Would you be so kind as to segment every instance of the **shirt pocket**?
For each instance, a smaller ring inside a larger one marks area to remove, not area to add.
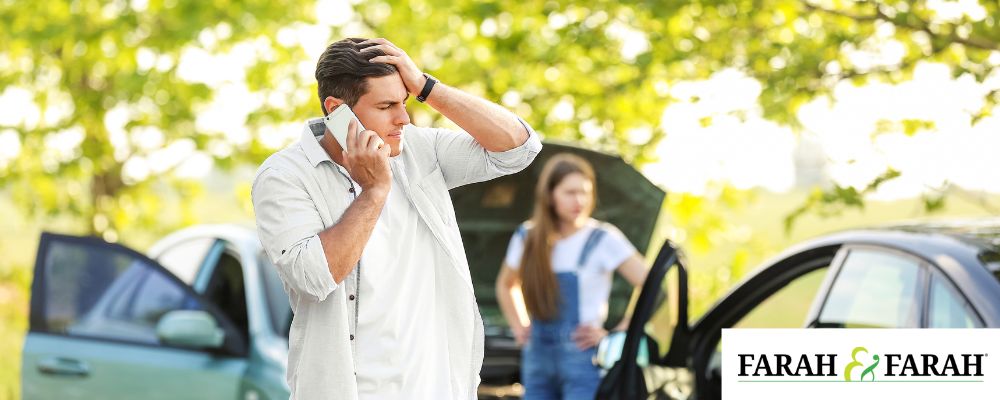
[[[418,181],[417,185],[435,209],[444,225],[452,227],[455,223],[455,218],[453,206],[448,189],[439,164],[431,172],[425,175]]]

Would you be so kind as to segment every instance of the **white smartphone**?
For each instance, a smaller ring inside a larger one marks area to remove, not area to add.
[[[347,104],[342,104],[326,116],[324,120],[327,127],[343,149],[347,150],[347,136],[349,128],[349,122],[352,120],[356,121],[357,127],[357,132],[361,132],[365,129],[359,120]]]

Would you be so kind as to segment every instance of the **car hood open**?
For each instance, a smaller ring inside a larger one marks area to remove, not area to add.
[[[494,291],[495,279],[512,234],[519,224],[530,218],[533,208],[535,185],[545,163],[552,156],[559,153],[570,153],[583,157],[592,164],[596,173],[598,199],[593,218],[611,223],[620,229],[642,254],[646,253],[666,193],[651,182],[634,168],[619,157],[558,143],[546,143],[542,151],[531,165],[521,172],[489,181],[460,187],[450,191],[469,263],[476,294],[484,319],[488,326],[505,326],[497,308]],[[617,282],[612,297],[627,296],[631,289],[627,286],[621,287],[624,282]],[[613,302],[609,311],[612,317],[624,309],[624,305]]]

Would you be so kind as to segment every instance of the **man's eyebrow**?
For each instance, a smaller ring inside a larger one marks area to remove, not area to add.
[[[375,103],[377,105],[394,105],[399,103],[401,102],[397,100],[387,99],[389,100],[385,100]],[[407,99],[408,100],[409,96],[408,92],[405,98],[401,101],[405,103]]]

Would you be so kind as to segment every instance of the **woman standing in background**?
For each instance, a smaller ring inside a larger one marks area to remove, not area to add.
[[[600,380],[599,370],[592,361],[598,343],[608,333],[604,329],[612,281],[612,272],[616,271],[635,287],[640,287],[646,278],[647,269],[639,252],[615,226],[590,218],[596,202],[595,174],[587,160],[570,154],[560,154],[552,157],[546,164],[536,187],[536,202],[531,220],[521,225],[513,235],[497,280],[496,292],[501,310],[522,349],[521,381],[525,388],[525,400],[552,399],[580,399],[593,398]],[[521,321],[515,301],[520,301],[526,308],[528,321]],[[615,329],[625,329],[629,319],[624,317]]]

